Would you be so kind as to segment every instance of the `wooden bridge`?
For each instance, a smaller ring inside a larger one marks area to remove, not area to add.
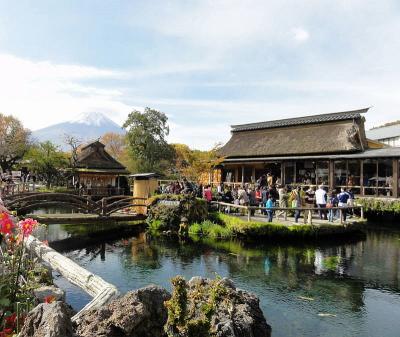
[[[25,213],[31,210],[47,207],[61,207],[71,209],[84,214],[92,214],[102,216],[109,216],[112,214],[121,210],[134,207],[137,213],[146,213],[147,206],[145,198],[140,198],[122,195],[103,198],[99,201],[95,201],[88,197],[78,195],[70,193],[55,193],[25,192],[27,193],[15,194],[6,196],[3,201],[6,207],[11,210],[16,210],[20,213]]]

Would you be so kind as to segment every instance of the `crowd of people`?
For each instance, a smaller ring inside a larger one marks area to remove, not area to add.
[[[346,217],[354,215],[351,207],[354,205],[354,195],[351,190],[347,190],[343,188],[338,192],[334,190],[328,190],[323,184],[316,188],[312,185],[306,186],[286,186],[282,185],[279,179],[274,179],[271,173],[260,177],[255,184],[243,184],[234,186],[222,183],[213,187],[210,185],[198,185],[185,179],[181,181],[174,181],[159,187],[158,193],[177,194],[191,194],[203,198],[209,203],[213,201],[219,201],[235,205],[263,207],[260,210],[261,214],[266,216],[269,222],[272,222],[274,217],[278,219],[284,216],[286,212],[290,211],[294,216],[295,223],[298,223],[302,214],[304,223],[307,223],[314,214],[314,208],[317,208],[320,219],[327,220],[333,222],[342,216],[342,220],[346,221]],[[226,212],[234,212],[236,207],[226,207]],[[336,207],[342,207],[346,209],[341,212]],[[256,210],[251,210],[253,216]]]

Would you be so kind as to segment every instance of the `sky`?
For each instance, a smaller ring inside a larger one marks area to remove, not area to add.
[[[99,111],[121,124],[132,110],[150,107],[165,112],[169,118],[171,142],[185,143],[195,148],[208,149],[218,142],[226,142],[230,136],[230,125],[371,107],[366,116],[368,127],[399,119],[400,95],[400,1],[396,0],[310,0],[298,1],[238,0],[122,1],[66,0],[48,1],[0,0],[0,113],[17,116],[31,131],[73,118],[84,112]]]

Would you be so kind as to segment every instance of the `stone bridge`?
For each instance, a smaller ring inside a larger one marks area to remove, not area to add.
[[[120,210],[131,207],[137,207],[137,209],[142,209],[147,207],[145,198],[138,198],[124,195],[107,197],[97,201],[92,200],[88,197],[67,193],[52,193],[26,192],[28,193],[17,194],[6,196],[3,201],[6,207],[11,210],[15,210],[22,214],[32,210],[44,207],[63,207],[75,210],[82,213],[96,214],[102,216],[108,216]]]

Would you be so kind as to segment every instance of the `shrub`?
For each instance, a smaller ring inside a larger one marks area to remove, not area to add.
[[[148,223],[150,224],[155,221],[159,221],[164,225],[157,225],[163,230],[167,229],[176,230],[178,229],[182,217],[186,217],[189,223],[201,222],[207,218],[208,214],[208,207],[205,200],[196,198],[189,195],[156,195],[148,200]],[[179,201],[179,205],[167,205],[159,203],[163,200]]]

